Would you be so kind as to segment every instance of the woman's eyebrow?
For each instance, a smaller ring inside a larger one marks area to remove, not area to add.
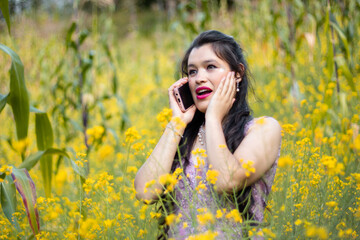
[[[216,63],[217,63],[217,61],[213,59],[208,59],[210,60],[205,60],[201,62],[201,64]],[[196,67],[196,65],[191,63],[187,65],[189,66],[187,67]]]

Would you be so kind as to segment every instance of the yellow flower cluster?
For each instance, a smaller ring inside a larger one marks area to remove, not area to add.
[[[129,127],[125,133],[125,139],[126,137],[125,141],[126,143],[131,144],[135,142],[137,140],[141,138],[141,137],[135,127],[130,127],[130,129]]]
[[[284,167],[284,168],[293,166],[294,162],[290,156],[286,155],[285,156],[281,156],[278,160],[278,166],[280,167]]]
[[[165,220],[166,224],[170,226],[171,225],[175,223],[178,223],[180,220],[182,216],[181,214],[177,215],[176,215],[172,213],[173,214],[168,214],[170,215],[166,216]]]
[[[166,187],[166,191],[164,193],[172,192],[174,189],[174,188],[178,181],[176,177],[177,176],[175,176],[171,174],[164,174],[159,177],[159,183]]]
[[[96,141],[100,140],[102,138],[105,131],[105,128],[102,126],[98,125],[91,128],[88,128],[86,131],[87,136],[88,134],[88,142],[89,144],[93,144]]]
[[[328,232],[324,227],[310,226],[306,229],[306,236],[312,238],[317,238],[322,240],[324,239],[328,239]]]
[[[238,210],[237,209],[233,209],[233,210],[226,214],[226,218],[238,223],[242,223],[243,221],[243,220]]]
[[[160,122],[162,127],[164,128],[171,119],[172,115],[172,109],[168,108],[164,108],[157,116],[157,121],[159,121]]]
[[[320,161],[325,168],[328,174],[332,176],[338,174],[344,175],[344,167],[343,163],[338,163],[335,157],[331,156],[326,156],[326,155],[322,157]]]
[[[190,236],[187,238],[185,239],[188,240],[212,240],[216,239],[216,236],[218,236],[218,232],[214,232],[210,230],[207,231],[203,233],[198,234]]]
[[[253,166],[254,162],[250,160],[249,161],[245,161],[242,159],[239,160],[242,165],[241,164],[242,168],[246,171],[245,172],[246,177],[250,177],[251,173],[255,173],[255,168]]]
[[[0,167],[0,174],[6,173],[4,174],[6,175],[10,175],[12,172],[13,167],[12,166],[4,165]],[[4,179],[0,179],[0,184],[3,180]]]
[[[219,175],[219,172],[216,170],[209,169],[206,174],[206,179],[209,183],[214,184],[216,184],[218,175]]]
[[[212,213],[210,212],[205,212],[205,213],[197,215],[197,221],[198,221],[200,225],[204,225],[209,224],[207,223],[213,224],[215,223],[215,219]]]

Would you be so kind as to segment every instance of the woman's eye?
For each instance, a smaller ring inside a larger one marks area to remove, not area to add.
[[[196,70],[189,70],[188,75],[191,76],[195,74],[196,74]]]
[[[214,65],[210,65],[209,64],[208,69],[213,69],[217,67]]]

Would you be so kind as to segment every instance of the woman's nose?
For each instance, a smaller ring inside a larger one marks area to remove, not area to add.
[[[205,70],[201,69],[199,69],[197,75],[196,73],[195,81],[197,84],[202,83],[207,81],[207,75]]]

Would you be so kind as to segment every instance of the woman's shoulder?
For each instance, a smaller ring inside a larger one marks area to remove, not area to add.
[[[281,136],[281,127],[279,123],[275,118],[268,116],[260,116],[262,117],[258,117],[254,118],[247,123],[245,127],[245,133],[246,135],[252,132],[264,133],[265,132],[268,134],[276,136]]]

